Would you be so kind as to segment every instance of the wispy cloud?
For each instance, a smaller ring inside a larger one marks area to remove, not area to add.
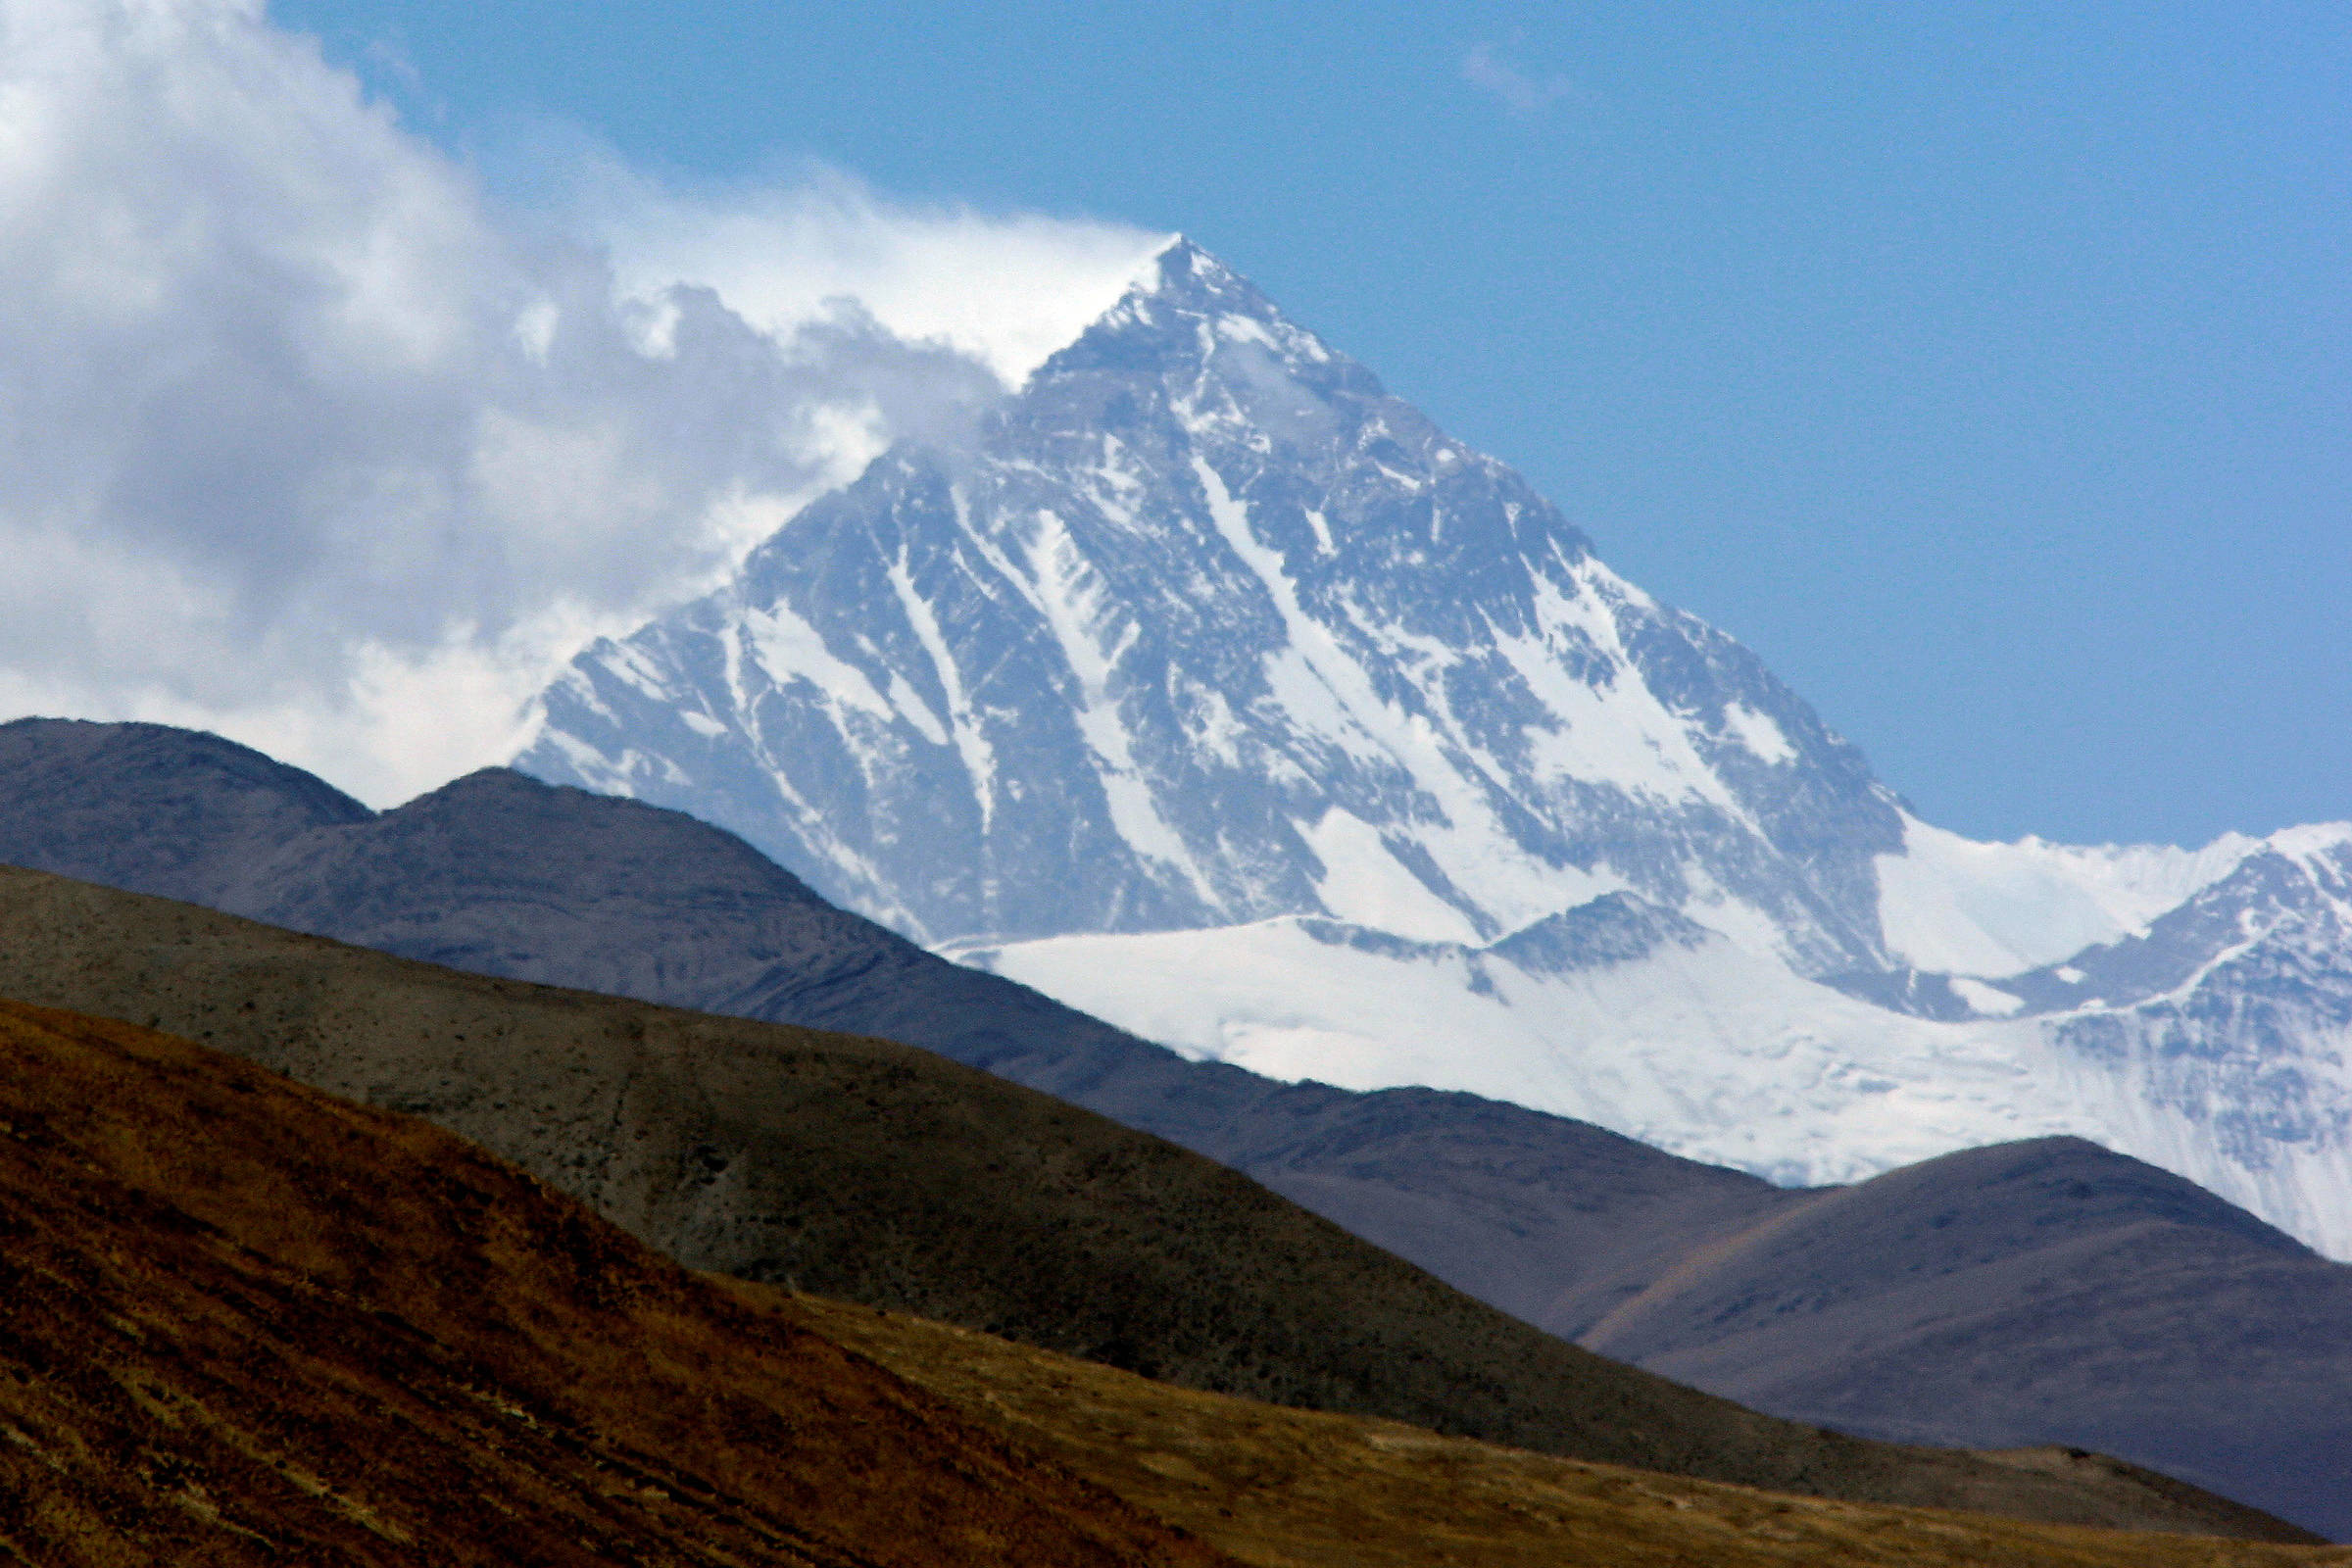
[[[610,159],[579,161],[569,198],[574,228],[593,234],[612,257],[623,291],[649,298],[683,280],[708,284],[754,324],[781,332],[824,316],[832,299],[853,298],[891,333],[910,341],[940,343],[981,361],[1012,386],[1116,301],[1168,238],[1118,225],[1031,215],[990,215],[953,204],[910,205],[883,198],[852,175],[811,165],[781,182],[685,194],[664,190]]]
[[[1576,85],[1565,75],[1554,74],[1539,76],[1524,70],[1506,58],[1492,44],[1482,42],[1472,47],[1463,58],[1459,72],[1462,80],[1494,97],[1513,116],[1524,119],[1538,118],[1559,101],[1576,96]]]
[[[33,710],[203,724],[290,757],[369,799],[387,802],[507,754],[528,698],[588,635],[620,629],[710,582],[807,498],[844,479],[894,437],[953,429],[1107,304],[1160,238],[1119,225],[898,205],[838,174],[808,173],[779,187],[678,196],[596,157],[582,160],[598,201],[570,225],[507,211],[307,42],[270,24],[261,0],[0,0],[0,716]]]

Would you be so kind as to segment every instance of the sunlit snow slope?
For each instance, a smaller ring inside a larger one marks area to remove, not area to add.
[[[901,448],[784,526],[724,590],[581,658],[546,698],[547,727],[517,765],[545,777],[677,807],[740,832],[837,901],[1171,1045],[1292,1077],[1455,1086],[1596,1120],[1672,1148],[1792,1180],[1839,1180],[1976,1142],[2073,1131],[2180,1170],[2339,1255],[2352,1254],[2352,919],[2346,902],[2352,834],[2328,829],[2189,851],[1973,844],[1912,820],[1849,747],[1738,643],[1628,585],[1513,471],[1452,441],[1203,253],[1179,241],[1142,284],[1010,398],[968,452]]]

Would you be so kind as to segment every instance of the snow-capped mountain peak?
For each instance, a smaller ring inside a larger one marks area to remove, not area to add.
[[[740,832],[833,900],[1182,1049],[1343,1083],[1443,1083],[1592,1118],[1670,1147],[1795,1179],[1841,1179],[1975,1142],[2073,1131],[2169,1165],[2340,1251],[2352,1251],[2352,924],[2341,917],[2343,835],[2229,838],[2198,852],[1973,844],[1913,819],[1845,743],[1743,647],[1619,578],[1572,524],[1510,468],[1458,443],[1209,255],[1178,238],[1131,289],[992,414],[968,448],[899,447],[763,543],[725,589],[583,655],[552,690],[526,771],[679,808]]]
[[[1922,970],[1946,971],[1996,979],[2061,960],[2084,948],[2129,935],[2225,876],[2266,842],[2238,834],[2226,834],[2198,851],[2156,845],[2076,847],[2029,837],[2014,843],[1979,843],[1932,826],[1904,813],[1902,849],[1878,859],[1881,921],[1886,950],[1894,960]]]
[[[1900,822],[1857,757],[1738,644],[1640,594],[1596,560],[1584,536],[1510,470],[1453,441],[1204,252],[1178,239],[1150,277],[1040,369],[967,453],[894,451],[851,488],[813,506],[754,555],[735,585],[620,644],[599,645],[548,698],[548,732],[526,765],[688,808],[744,832],[832,896],[933,941],[1188,927],[1300,914],[1486,940],[1622,888],[1823,970],[1877,960],[1872,857],[1900,848]]]

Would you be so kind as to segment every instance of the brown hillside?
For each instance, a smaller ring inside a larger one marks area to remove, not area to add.
[[[1580,1349],[1483,1304],[1220,1165],[1059,1102],[912,1048],[457,973],[201,909],[20,869],[0,868],[0,993],[164,1028],[224,1049],[321,1089],[427,1117],[576,1197],[637,1237],[691,1265],[951,1321],[1196,1388],[1411,1424],[1541,1452],[1852,1500],[1974,1508],[2058,1522],[2303,1541],[2303,1532],[2190,1488],[2159,1493],[2098,1473],[2025,1471],[1955,1451],[1867,1442],[1758,1414]]]
[[[2352,1547],[2315,1548],[2028,1524],[1960,1512],[1885,1508],[1813,1499],[1527,1453],[1375,1420],[1298,1411],[1184,1390],[950,1326],[733,1281],[728,1288],[792,1324],[810,1324],[1103,1486],[1257,1568],[1415,1568],[1447,1562],[1493,1568],[2307,1568],[2352,1565]],[[2066,1450],[2029,1450],[1997,1457],[2019,1466],[2109,1468],[2118,1478],[2161,1488],[2165,1479]]]
[[[1212,1568],[1225,1558],[1029,1454],[819,1335],[741,1306],[558,1194],[426,1123],[346,1104],[217,1053],[134,1027],[0,1002],[0,1559],[41,1564],[768,1564],[833,1568],[998,1563]]]

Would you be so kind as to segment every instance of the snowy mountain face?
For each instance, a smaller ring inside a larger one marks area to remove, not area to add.
[[[543,777],[681,808],[743,834],[834,901],[1154,1039],[1286,1077],[1472,1089],[1790,1180],[1841,1180],[1996,1138],[2074,1132],[2180,1170],[2341,1256],[2352,1251],[2352,1081],[2342,1063],[2352,1003],[2347,836],[2225,841],[2202,852],[1971,844],[1912,820],[1849,747],[1738,643],[1630,586],[1516,473],[1451,440],[1202,252],[1178,241],[1142,284],[1003,405],[971,450],[899,449],[785,525],[722,591],[581,657],[545,698],[546,728],[516,765]]]
[[[728,589],[622,643],[594,649],[555,692],[530,768],[686,807],[749,835],[828,893],[931,942],[1195,928],[1311,913],[1433,940],[1490,940],[1614,890],[1674,906],[1696,903],[1779,939],[1808,968],[1877,960],[1871,858],[1899,844],[1899,820],[1859,759],[1738,644],[1631,589],[1517,474],[1448,439],[1206,256],[1179,244],[1153,291],[1138,291],[1038,373],[970,456],[900,451],[775,535]]]

